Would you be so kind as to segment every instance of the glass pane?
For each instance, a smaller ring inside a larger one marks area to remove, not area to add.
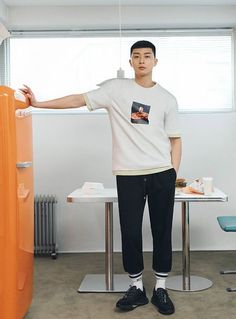
[[[176,37],[162,38],[159,44],[159,69],[157,73],[162,84],[166,87],[177,97],[180,109],[186,111],[191,110],[208,111],[206,110],[232,109],[232,76],[231,53],[231,36],[196,36],[194,37]]]

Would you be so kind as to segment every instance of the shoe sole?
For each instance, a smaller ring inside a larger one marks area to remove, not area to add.
[[[175,310],[175,309],[172,311],[167,312],[163,311],[161,311],[157,305],[152,301],[154,300],[151,300],[151,303],[158,309],[159,313],[163,314],[164,315],[169,315],[174,314]]]
[[[127,306],[121,305],[116,305],[116,309],[117,308],[124,311],[131,311],[135,309],[140,306],[143,306],[149,303],[149,300],[148,299],[142,303],[135,305],[128,306],[127,304]]]

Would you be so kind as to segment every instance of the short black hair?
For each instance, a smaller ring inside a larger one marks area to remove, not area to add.
[[[130,51],[130,55],[132,55],[133,50],[137,48],[151,48],[153,52],[155,58],[156,56],[156,48],[154,44],[148,41],[144,40],[142,40],[135,42],[131,47]]]

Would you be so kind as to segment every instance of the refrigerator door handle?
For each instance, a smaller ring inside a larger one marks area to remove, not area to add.
[[[17,162],[16,165],[17,168],[27,168],[32,166],[32,162],[31,161],[28,161],[24,162]]]

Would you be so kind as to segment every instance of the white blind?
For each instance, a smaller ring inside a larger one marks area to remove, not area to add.
[[[8,84],[7,81],[7,60],[7,45],[6,40],[4,43],[4,40],[8,38],[10,35],[10,34],[4,25],[0,22],[0,85],[4,85]]]
[[[4,40],[0,46],[0,85],[9,85],[9,77],[8,79],[9,74],[9,70],[8,69],[9,65],[8,56],[9,58],[8,45],[8,41],[6,40]]]
[[[130,47],[136,40],[145,39],[155,43],[157,50],[158,65],[154,68],[153,78],[177,97],[180,111],[189,112],[202,112],[229,111],[233,109],[233,79],[232,30],[200,30],[164,31],[156,32],[152,31],[141,32],[127,32],[124,36],[122,42],[122,67],[125,71],[125,77],[133,77],[133,71],[129,64]],[[97,84],[107,79],[116,77],[116,72],[120,65],[120,49],[118,36],[112,32],[108,34],[93,34],[80,36],[68,33],[47,36],[47,33],[40,33],[40,37],[35,34],[31,35],[21,34],[10,39],[10,84],[14,87],[20,87],[24,82],[33,88],[39,100],[44,100],[78,92],[82,93],[96,88]]]

